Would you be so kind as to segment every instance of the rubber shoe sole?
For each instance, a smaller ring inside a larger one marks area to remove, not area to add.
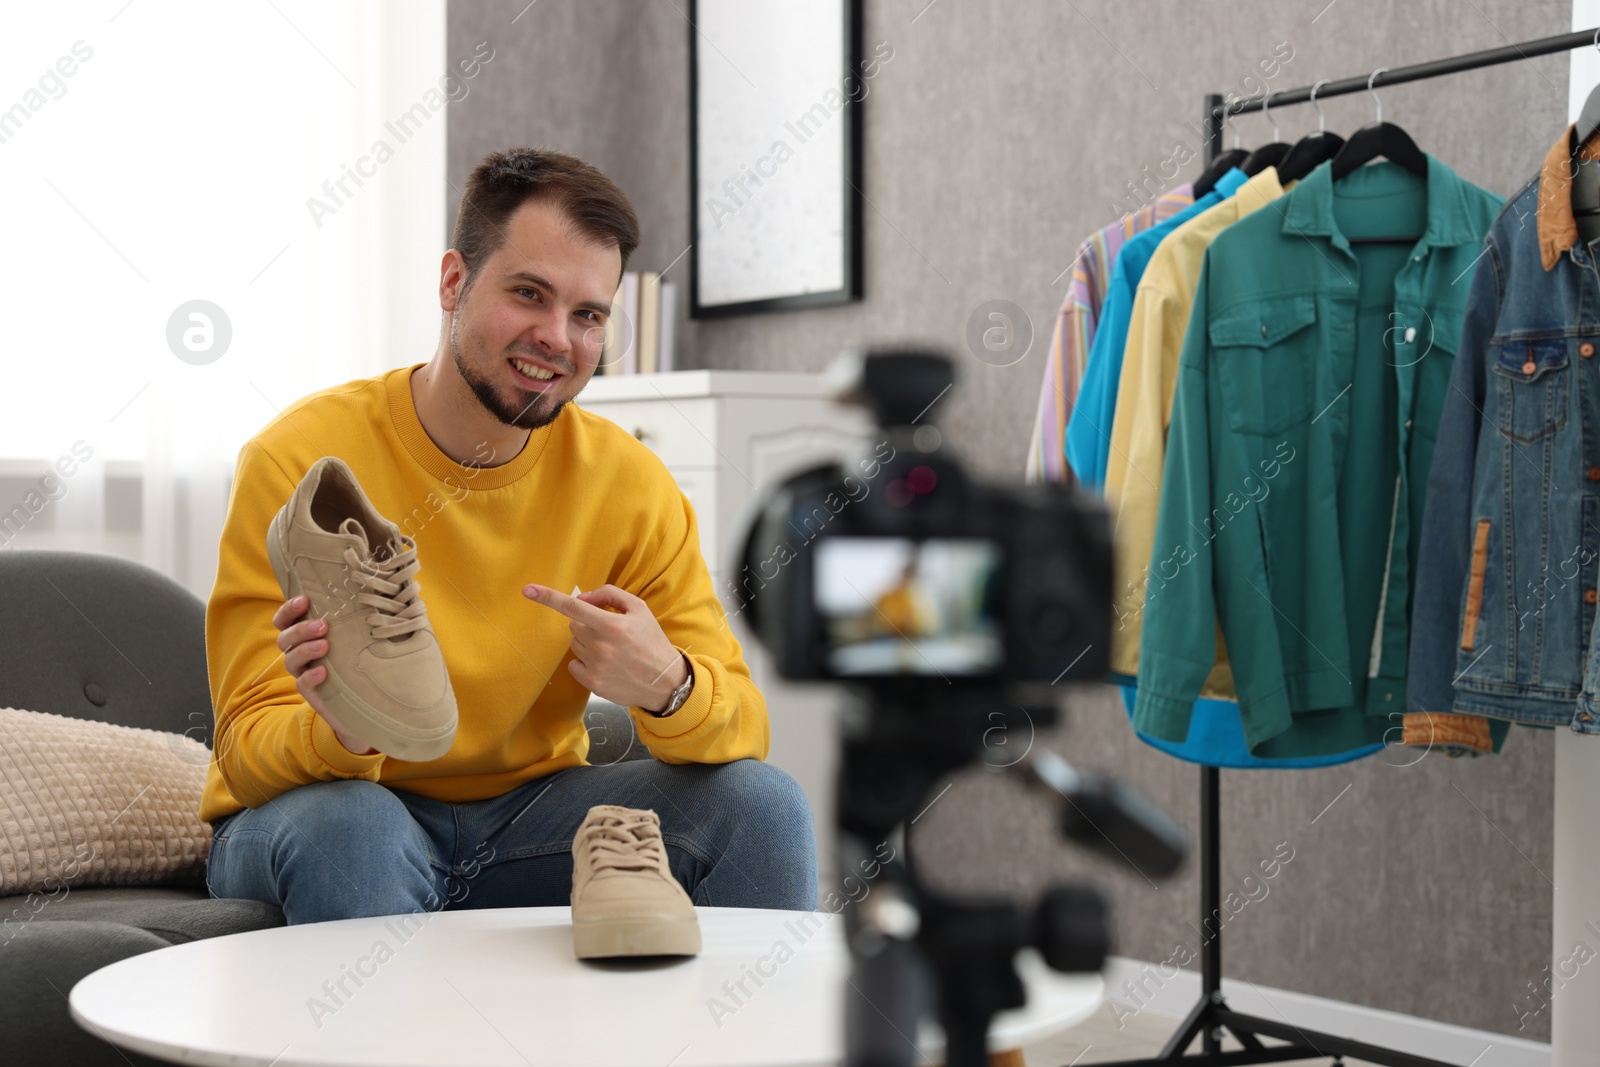
[[[613,918],[585,922],[574,920],[573,934],[576,957],[582,959],[637,956],[675,955],[690,956],[699,954],[702,947],[701,933],[696,914],[686,916],[664,917]]]

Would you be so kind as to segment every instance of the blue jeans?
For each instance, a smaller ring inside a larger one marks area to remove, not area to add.
[[[439,801],[364,780],[325,781],[297,787],[256,808],[247,808],[216,821],[207,868],[207,888],[212,897],[258,899],[281,907],[289,924],[462,908],[564,906],[570,902],[573,837],[590,807],[601,803],[656,810],[672,872],[697,905],[815,910],[818,903],[816,847],[809,804],[794,779],[768,763],[746,759],[726,764],[671,765],[653,759],[565,769],[524,784],[499,797],[464,804]]]

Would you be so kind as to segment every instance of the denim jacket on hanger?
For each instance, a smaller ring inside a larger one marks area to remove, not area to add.
[[[1600,533],[1600,319],[1600,284],[1595,249],[1580,242],[1570,206],[1570,127],[1546,159],[1542,172],[1507,203],[1487,235],[1472,286],[1428,487],[1409,666],[1408,708],[1415,713],[1451,711],[1600,734],[1600,662],[1592,655]]]

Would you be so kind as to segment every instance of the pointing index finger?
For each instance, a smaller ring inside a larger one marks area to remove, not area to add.
[[[610,614],[603,609],[581,600],[571,595],[549,587],[535,583],[530,583],[524,587],[523,594],[530,599],[551,608],[576,621],[593,622]]]

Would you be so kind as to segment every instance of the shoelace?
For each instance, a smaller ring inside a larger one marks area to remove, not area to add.
[[[589,826],[587,844],[592,869],[657,870],[664,851],[658,822],[647,812],[626,816],[609,814]]]
[[[424,604],[419,598],[419,585],[412,579],[420,569],[415,544],[407,541],[408,547],[398,551],[398,543],[390,541],[388,556],[381,560],[360,558],[353,547],[346,547],[345,559],[351,571],[366,588],[357,596],[358,602],[375,609],[366,617],[373,637],[381,639],[402,636],[424,628],[427,624]]]

